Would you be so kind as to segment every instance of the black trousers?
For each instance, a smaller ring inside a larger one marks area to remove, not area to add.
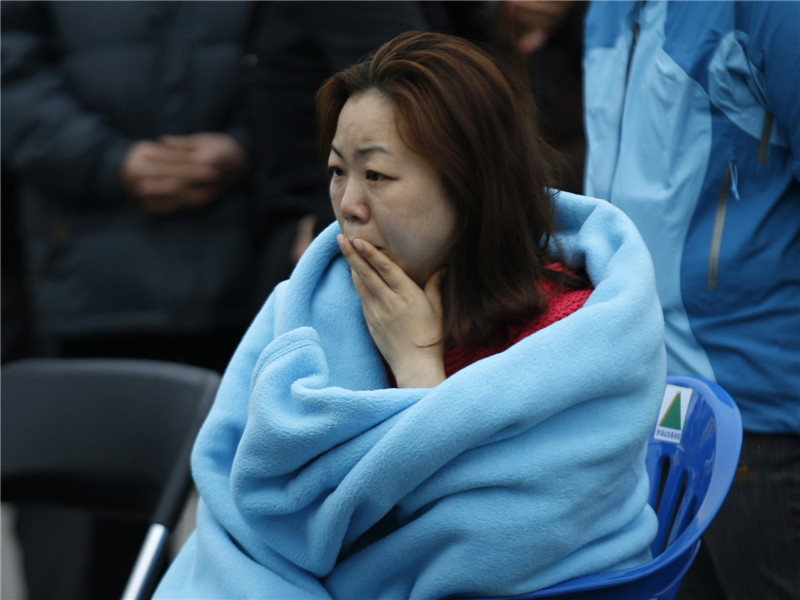
[[[739,468],[726,500],[704,536],[698,556],[683,581],[676,600],[800,600],[800,435],[761,435],[745,433]]]

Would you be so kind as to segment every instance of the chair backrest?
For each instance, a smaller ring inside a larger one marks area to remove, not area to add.
[[[152,584],[149,579],[168,533],[173,529],[191,489],[189,459],[194,438],[213,401],[221,377],[214,371],[176,363],[133,359],[25,359],[2,366],[1,474],[3,500],[23,504],[46,504],[86,509],[96,514],[151,522],[150,531],[125,597],[137,598]]]
[[[651,546],[654,559],[643,566],[580,577],[514,599],[563,598],[573,600],[670,600],[675,597],[682,578],[697,554],[701,536],[716,514],[727,494],[737,468],[742,442],[742,425],[738,408],[727,393],[718,385],[693,376],[669,376],[660,415],[651,435],[647,453],[647,469],[651,486],[649,501],[657,513],[659,525],[657,535]]]

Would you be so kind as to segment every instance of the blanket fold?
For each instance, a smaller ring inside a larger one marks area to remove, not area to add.
[[[563,231],[556,238],[574,268],[585,268],[595,288],[583,308],[498,354],[471,364],[433,389],[389,389],[384,366],[368,332],[347,265],[336,244],[337,225],[331,225],[313,243],[289,280],[276,288],[243,339],[226,372],[212,411],[198,436],[191,465],[201,498],[196,530],[167,573],[155,596],[162,598],[238,598],[433,599],[453,595],[509,595],[534,590],[577,575],[623,567],[645,561],[658,524],[647,502],[648,480],[643,466],[646,440],[655,421],[665,383],[663,327],[649,255],[629,219],[607,203],[562,192],[555,199]]]

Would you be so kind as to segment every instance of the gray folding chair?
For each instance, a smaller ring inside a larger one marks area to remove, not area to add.
[[[126,599],[139,599],[151,593],[155,585],[154,574],[168,535],[174,528],[192,488],[189,460],[194,438],[213,401],[221,377],[214,371],[176,363],[133,359],[25,359],[2,366],[1,468],[3,500],[19,504],[43,504],[86,509],[94,514],[140,520],[151,524],[123,595]]]

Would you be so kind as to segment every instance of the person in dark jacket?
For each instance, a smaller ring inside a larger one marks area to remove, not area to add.
[[[2,146],[3,156],[17,178],[23,243],[33,299],[35,325],[59,353],[73,355],[120,354],[184,360],[222,370],[253,312],[252,275],[254,252],[250,231],[252,199],[244,190],[250,174],[249,135],[240,76],[241,41],[249,12],[248,3],[196,2],[10,2],[2,6]]]
[[[255,255],[252,232],[252,197],[248,189],[252,162],[240,68],[241,44],[251,5],[243,2],[2,2],[2,153],[16,184],[25,281],[32,297],[31,318],[38,339],[46,340],[49,353],[64,356],[133,356],[183,361],[222,370],[254,312],[253,274]],[[126,558],[134,558],[142,532],[109,522],[21,512],[17,526],[22,542],[29,598],[106,598],[120,595],[126,576]],[[74,531],[59,549],[54,524]],[[90,579],[89,572],[104,574]]]
[[[449,27],[449,20],[438,2],[387,1],[383,2],[305,2],[254,2],[244,59],[247,99],[253,124],[257,165],[256,233],[261,249],[259,296],[263,300],[277,283],[287,278],[302,252],[314,236],[333,220],[328,191],[328,178],[319,163],[314,124],[314,99],[317,90],[324,80],[335,72],[360,60],[383,43],[404,31]]]

